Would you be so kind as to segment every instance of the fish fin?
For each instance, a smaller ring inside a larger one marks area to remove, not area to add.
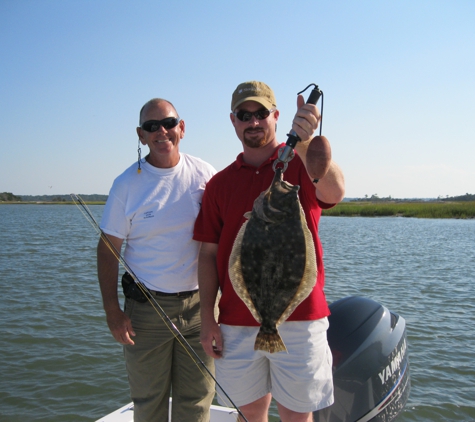
[[[271,353],[280,352],[284,351],[287,352],[287,349],[281,337],[278,332],[272,333],[266,333],[259,331],[256,337],[254,348],[254,350],[260,350],[265,351]]]
[[[242,241],[247,224],[247,220],[242,226],[237,235],[234,242],[228,265],[229,276],[234,289],[236,293],[245,304],[257,322],[262,323],[261,317],[257,311],[248,291],[242,275],[241,262],[241,251]]]
[[[303,209],[300,205],[300,215],[306,246],[306,262],[303,276],[298,289],[289,305],[280,317],[276,324],[277,327],[288,318],[300,303],[302,303],[311,293],[316,283],[318,269],[317,268],[317,263],[314,243],[312,235],[307,225]]]

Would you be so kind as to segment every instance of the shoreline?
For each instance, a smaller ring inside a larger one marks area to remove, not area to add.
[[[349,202],[345,201],[338,204],[333,208],[322,210],[322,216],[345,217],[386,217],[391,216],[395,217],[416,218],[441,218],[464,219],[475,219],[475,201],[439,201],[435,202],[399,201],[382,201],[378,202],[362,201],[353,201]],[[76,205],[73,201],[0,201],[0,205]],[[84,201],[88,205],[105,205],[105,201]]]
[[[0,205],[77,205],[72,201],[0,201]],[[83,201],[88,205],[105,205],[106,201]]]

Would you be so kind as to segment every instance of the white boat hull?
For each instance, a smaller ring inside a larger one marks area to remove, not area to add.
[[[117,410],[97,420],[96,422],[133,422],[133,403],[130,403]],[[216,405],[211,405],[210,422],[236,422],[237,418],[237,412],[235,409]]]

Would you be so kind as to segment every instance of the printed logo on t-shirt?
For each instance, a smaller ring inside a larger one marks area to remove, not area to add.
[[[143,217],[144,219],[153,218],[154,216],[153,211],[148,211],[146,212],[145,212]]]

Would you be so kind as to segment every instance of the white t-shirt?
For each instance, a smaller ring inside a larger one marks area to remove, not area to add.
[[[115,179],[105,206],[100,227],[105,233],[126,240],[124,258],[135,274],[149,289],[165,292],[177,292],[198,289],[197,266],[199,243],[192,239],[194,223],[200,209],[202,197],[207,181],[217,172],[212,166],[200,159],[180,152],[180,162],[175,167],[165,169],[155,167],[144,161],[142,165],[142,173],[137,173],[137,162]]]

